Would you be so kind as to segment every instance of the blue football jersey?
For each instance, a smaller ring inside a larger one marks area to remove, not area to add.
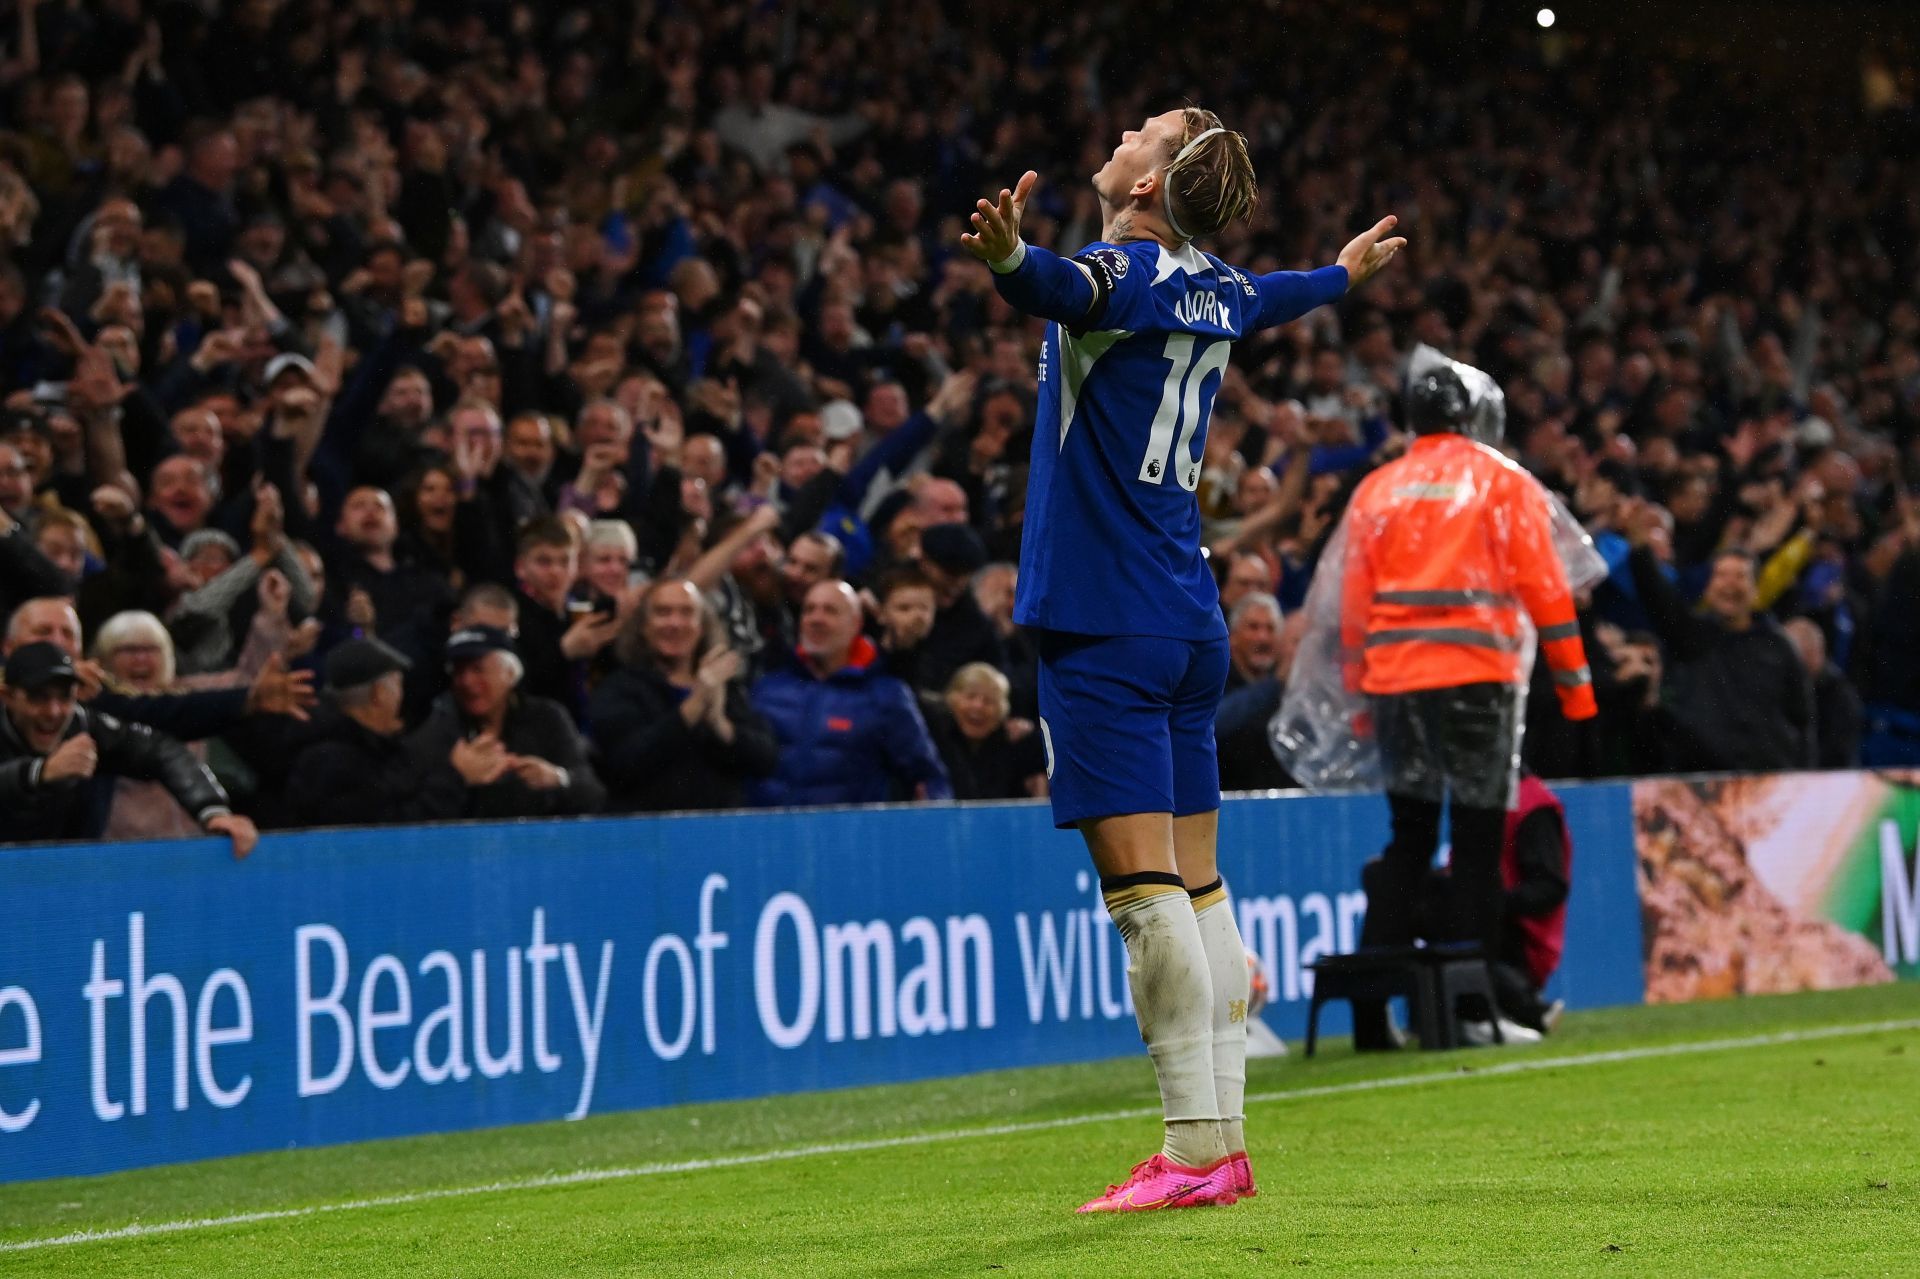
[[[1216,587],[1202,550],[1197,495],[1210,411],[1235,339],[1292,318],[1345,292],[1344,268],[1253,275],[1187,245],[1175,251],[1153,242],[1090,245],[1068,261],[1032,248],[1016,274],[1000,277],[1003,295],[1036,314],[1051,314],[1038,371],[1038,396],[1014,619],[1022,625],[1093,635],[1142,635],[1198,640],[1225,634]],[[1058,303],[1063,267],[1093,284],[1093,302],[1079,322],[1066,320]],[[1051,307],[1030,305],[1051,291]]]

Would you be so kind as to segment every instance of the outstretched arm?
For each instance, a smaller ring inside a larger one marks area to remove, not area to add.
[[[1009,304],[1024,313],[1076,326],[1090,319],[1101,298],[1091,271],[1079,264],[1026,244],[1018,232],[1025,205],[1038,177],[1032,170],[1022,176],[1013,190],[1002,189],[997,204],[981,198],[971,218],[972,231],[961,235],[961,244],[973,255],[988,264],[995,276],[996,289]]]
[[[1254,276],[1259,295],[1258,313],[1251,328],[1262,329],[1289,322],[1317,307],[1339,299],[1350,290],[1359,287],[1386,265],[1407,244],[1404,237],[1382,238],[1397,225],[1397,216],[1389,215],[1349,242],[1340,253],[1335,264],[1308,272],[1280,271]]]

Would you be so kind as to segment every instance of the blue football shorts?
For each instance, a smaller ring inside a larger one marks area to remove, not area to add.
[[[1138,813],[1167,812],[1181,817],[1219,809],[1220,797],[1215,721],[1230,662],[1225,637],[1197,641],[1147,636],[1105,637],[1038,631],[1040,723],[1056,827],[1066,828],[1086,819]]]

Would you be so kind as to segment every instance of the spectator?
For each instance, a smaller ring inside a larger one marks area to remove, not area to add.
[[[928,715],[928,725],[952,784],[953,799],[982,800],[1045,797],[1049,764],[1041,739],[1031,721],[1010,721],[1010,685],[1006,676],[990,664],[975,662],[956,671],[946,687],[944,702]]]
[[[1273,678],[1276,668],[1283,619],[1279,603],[1269,592],[1257,591],[1242,595],[1229,616],[1229,646],[1230,664],[1225,687],[1228,694]]]
[[[492,628],[517,639],[519,608],[513,592],[495,583],[481,583],[465,590],[449,619],[449,634],[476,627]],[[406,723],[415,724],[423,722],[434,704],[449,688],[445,663],[437,663],[431,666],[412,669],[404,683]]]
[[[568,525],[551,517],[531,521],[520,531],[515,568],[519,624],[518,647],[526,668],[524,692],[562,704],[577,718],[584,708],[585,662],[605,649],[619,632],[620,620],[614,609],[598,609],[585,599],[577,611],[569,597],[577,575],[578,547]]]
[[[1815,718],[1815,767],[1832,770],[1849,769],[1859,767],[1863,710],[1859,695],[1827,657],[1826,638],[1819,626],[1807,618],[1793,618],[1783,627],[1810,679]]]
[[[838,579],[845,575],[846,557],[844,547],[833,534],[815,529],[801,534],[793,539],[787,550],[781,567],[787,599],[796,617],[807,594],[817,582]]]
[[[875,646],[860,634],[861,607],[852,588],[843,581],[822,582],[809,591],[802,611],[798,660],[794,667],[765,676],[753,686],[752,702],[770,723],[781,748],[779,766],[771,776],[749,786],[749,802],[762,807],[875,802],[891,798],[950,799],[951,785],[908,686],[879,670]]]
[[[683,578],[660,578],[649,584],[622,628],[616,651],[622,665],[596,688],[589,710],[612,793],[611,809],[625,812],[738,807],[748,782],[771,774],[779,756],[773,733],[738,681],[742,659],[725,645],[724,634],[701,592]]]
[[[430,758],[410,752],[403,740],[402,675],[412,664],[402,653],[376,639],[353,639],[340,644],[327,656],[326,683],[333,707],[322,732],[294,758],[286,783],[290,817],[300,825],[364,824],[375,825],[457,818],[465,812],[471,789],[491,786],[511,771],[513,762],[498,736],[488,732],[456,739],[441,756]]]
[[[0,733],[0,805],[8,814],[8,838],[22,841],[99,838],[110,819],[115,782],[123,777],[161,782],[182,808],[194,814],[202,832],[228,836],[236,857],[246,857],[258,840],[252,822],[233,813],[217,780],[178,741],[78,704],[79,674],[70,656],[52,643],[32,642],[15,647],[5,663],[5,720]]]
[[[64,507],[52,507],[41,511],[37,520],[38,529],[33,539],[34,547],[64,575],[68,583],[77,584],[87,573],[89,556],[98,561],[98,543],[84,517]]]
[[[199,460],[183,455],[177,455],[158,465],[153,474],[147,513],[164,542],[177,547],[187,535],[204,527],[214,508],[217,496],[214,478]]]
[[[507,425],[504,438],[502,471],[507,485],[504,512],[508,521],[515,527],[535,517],[552,513],[554,494],[548,489],[558,452],[552,420],[543,413],[529,412],[516,415]]]
[[[1268,673],[1224,694],[1215,720],[1221,790],[1296,789],[1298,783],[1276,757],[1268,728],[1277,711],[1306,626],[1306,613],[1297,609],[1280,624],[1273,646],[1273,659]],[[1271,596],[1253,594],[1243,597],[1240,609],[1251,609],[1264,620],[1277,612],[1277,602],[1269,610],[1256,601],[1271,601]]]
[[[180,597],[169,620],[183,673],[191,674],[225,669],[234,655],[233,617],[251,598],[269,573],[277,574],[288,595],[286,606],[303,618],[317,606],[304,565],[285,534],[280,494],[272,485],[262,485],[255,495],[251,526],[252,550],[216,571],[197,573],[203,583]],[[182,543],[190,566],[195,560],[190,547]]]
[[[938,690],[926,673],[931,666],[927,641],[932,632],[937,610],[936,588],[930,577],[914,563],[895,567],[882,576],[874,593],[877,604],[878,646],[886,671],[922,695]]]
[[[339,542],[335,554],[328,557],[329,574],[345,592],[363,592],[371,609],[372,627],[394,647],[405,653],[426,653],[434,648],[429,638],[438,630],[452,601],[452,587],[445,574],[402,558],[398,549],[400,532],[394,499],[386,490],[364,485],[349,492],[334,529]]]
[[[591,522],[584,542],[576,594],[592,602],[595,613],[612,611],[624,616],[630,605],[635,585],[644,584],[644,577],[636,583],[639,546],[631,525],[616,519],[601,519]]]
[[[455,742],[485,738],[501,742],[510,761],[507,770],[491,784],[467,786],[465,817],[493,819],[572,815],[599,811],[607,795],[589,760],[586,745],[565,709],[553,701],[516,692],[524,671],[508,632],[491,626],[472,626],[454,631],[446,644],[446,663],[450,673],[450,691],[436,701],[427,720],[408,740],[408,750],[424,765],[449,759]]]
[[[977,533],[965,523],[945,522],[927,526],[922,534],[920,568],[934,588],[936,609],[932,627],[924,642],[918,669],[919,687],[941,690],[959,667],[976,661],[1003,668],[1008,658],[994,626],[981,609],[970,588],[973,576],[988,563],[986,547]]]
[[[1730,549],[1715,556],[1700,615],[1690,610],[1645,548],[1654,517],[1642,509],[1629,526],[1630,566],[1634,585],[1668,654],[1667,704],[1678,730],[1673,766],[1684,771],[1777,771],[1813,766],[1816,756],[1812,686],[1798,653],[1776,623],[1755,611],[1756,582],[1752,556]]]
[[[149,695],[189,690],[246,687],[277,655],[285,653],[301,638],[289,625],[285,606],[291,587],[271,574],[262,580],[263,607],[257,612],[247,643],[233,669],[183,678],[178,675],[173,640],[166,627],[150,613],[130,612],[116,615],[101,626],[92,647],[104,679],[130,694]],[[200,826],[161,783],[122,777],[116,786],[111,816],[102,836],[109,839],[185,838],[196,834]],[[203,763],[209,758],[206,743],[192,742],[186,748]]]
[[[1263,556],[1256,552],[1237,551],[1227,556],[1227,571],[1220,587],[1222,616],[1230,620],[1235,609],[1249,594],[1262,593],[1271,596],[1275,585],[1273,567]]]

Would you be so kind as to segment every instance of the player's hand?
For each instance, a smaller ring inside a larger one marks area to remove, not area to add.
[[[1382,238],[1397,225],[1397,216],[1389,215],[1349,242],[1338,256],[1337,263],[1346,268],[1349,276],[1349,289],[1359,287],[1385,266],[1408,243],[1404,237]]]
[[[1001,189],[997,205],[981,198],[971,218],[972,231],[961,236],[962,245],[974,256],[988,263],[998,262],[1011,255],[1020,241],[1020,224],[1026,203],[1037,180],[1036,172],[1028,171],[1020,178],[1012,191]]]

